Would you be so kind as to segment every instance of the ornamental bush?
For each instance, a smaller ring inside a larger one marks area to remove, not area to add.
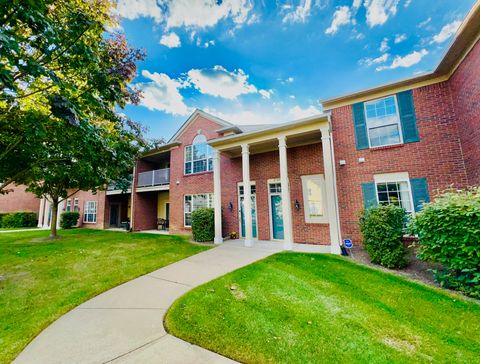
[[[406,218],[406,213],[404,209],[394,205],[380,205],[362,211],[360,218],[360,229],[363,236],[363,242],[372,263],[379,264],[388,268],[401,268],[407,266],[406,249],[403,243],[403,231]]]
[[[0,221],[1,224],[0,227],[7,228],[12,228],[35,227],[37,224],[37,215],[33,212],[15,212],[11,213],[3,214]]]
[[[213,241],[215,236],[214,217],[214,208],[201,208],[192,212],[192,229],[193,239],[198,242],[202,242]]]
[[[70,229],[77,225],[79,217],[79,212],[73,211],[62,212],[60,219],[60,227],[63,229]]]
[[[423,210],[417,214],[410,226],[412,231],[418,235],[420,246],[418,255],[420,259],[441,264],[442,268],[434,270],[436,280],[441,285],[447,288],[459,290],[473,297],[480,298],[480,187],[472,189],[460,191],[448,191],[436,197],[435,201],[424,205]]]

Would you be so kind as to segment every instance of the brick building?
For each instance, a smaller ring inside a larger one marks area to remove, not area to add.
[[[313,250],[338,252],[342,239],[349,238],[359,242],[358,213],[362,208],[381,203],[397,203],[413,214],[421,208],[422,202],[432,200],[437,192],[453,186],[461,188],[480,184],[480,7],[478,2],[466,18],[437,68],[432,72],[397,82],[322,101],[324,114],[283,124],[246,126],[235,125],[199,110],[195,111],[166,144],[145,154],[135,165],[131,189],[124,191],[112,187],[95,195],[83,191],[63,203],[62,209],[78,209],[81,213],[82,225],[102,228],[122,226],[127,220],[135,231],[160,229],[177,234],[190,234],[191,212],[200,207],[214,207],[216,223],[216,243],[220,243],[234,230],[250,245],[257,240],[282,241],[286,249],[295,248],[296,244],[306,244]],[[39,206],[42,225],[48,224],[48,202],[37,201],[28,206]],[[11,196],[0,197],[0,211],[12,209]]]

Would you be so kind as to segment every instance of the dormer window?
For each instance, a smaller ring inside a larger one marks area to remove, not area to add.
[[[192,174],[204,172],[213,170],[213,164],[212,160],[213,150],[207,143],[207,138],[202,134],[198,134],[194,139],[191,145],[185,146],[185,153],[184,174]]]

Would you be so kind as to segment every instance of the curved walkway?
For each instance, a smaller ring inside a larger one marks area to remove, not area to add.
[[[77,307],[60,318],[48,327],[27,346],[14,362],[19,363],[129,363],[234,363],[231,360],[167,334],[163,325],[163,319],[167,309],[178,298],[191,289],[234,270],[282,250],[281,243],[261,243],[249,248],[242,247],[240,241],[233,241],[187,258],[123,284],[99,295]]]

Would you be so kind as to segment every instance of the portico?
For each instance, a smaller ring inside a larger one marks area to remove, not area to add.
[[[309,244],[308,235],[312,236],[316,231],[325,230],[326,237],[322,250],[329,244],[331,253],[340,254],[340,233],[335,176],[335,169],[329,119],[329,115],[324,114],[251,132],[228,136],[208,142],[214,149],[213,163],[214,183],[215,233],[215,243],[222,243],[226,228],[222,224],[227,224],[227,229],[235,231],[235,218],[229,219],[233,199],[231,195],[222,194],[222,182],[225,189],[221,167],[223,158],[241,161],[241,171],[236,180],[227,183],[237,183],[240,187],[235,189],[238,195],[238,230],[246,246],[251,246],[260,240],[269,240],[281,242],[284,250],[294,250],[295,244]],[[312,163],[303,162],[299,150],[307,154]],[[322,192],[315,194],[316,180],[321,181]],[[312,184],[302,186],[304,177],[313,180]],[[304,198],[298,197],[302,189]],[[257,227],[260,234],[254,237]],[[276,234],[277,229],[281,229],[280,233]],[[311,144],[314,148],[307,149]],[[262,221],[256,222],[257,217]],[[295,197],[291,197],[294,190]]]

